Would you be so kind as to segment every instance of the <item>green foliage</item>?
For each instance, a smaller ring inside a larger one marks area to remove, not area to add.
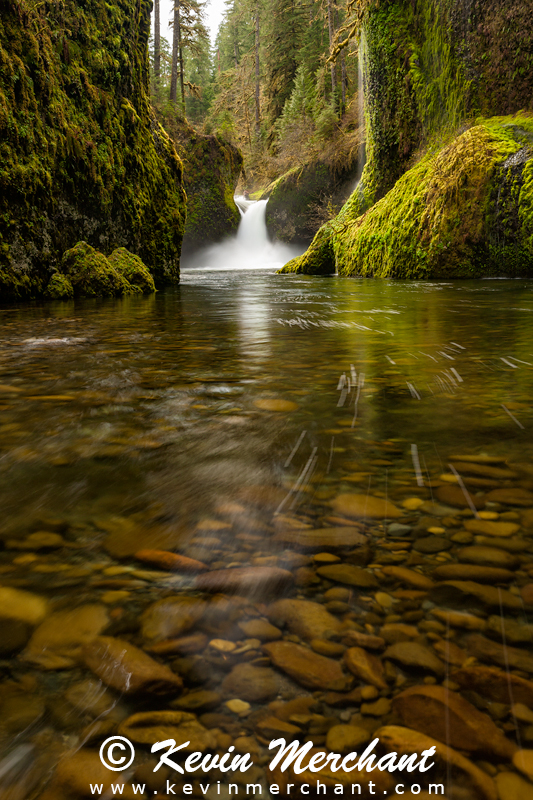
[[[335,256],[333,246],[332,229],[328,223],[320,228],[308,250],[301,256],[291,260],[278,272],[283,273],[290,273],[314,275],[329,275],[335,272]]]

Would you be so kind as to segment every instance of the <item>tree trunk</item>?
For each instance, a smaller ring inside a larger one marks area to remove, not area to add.
[[[185,113],[185,103],[184,80],[184,68],[183,53],[181,33],[181,23],[179,14],[178,10],[178,47],[179,69],[180,85],[181,101],[184,115]],[[175,1],[179,9],[179,0],[175,0]]]
[[[171,103],[176,103],[177,97],[178,62],[179,54],[180,21],[179,18],[179,0],[175,0],[173,22],[173,42],[172,51],[171,72],[170,89],[169,98]]]
[[[343,116],[345,112],[346,108],[347,76],[345,53],[343,49],[341,56],[341,87],[342,97],[341,116]]]
[[[256,136],[259,136],[260,132],[260,62],[259,58],[260,36],[259,0],[256,0],[255,29],[255,120]]]
[[[154,9],[154,17],[155,15],[154,24],[154,72],[156,80],[156,83],[158,83],[160,76],[161,59],[160,36],[160,0],[155,0]]]
[[[334,39],[334,0],[327,0],[327,8],[328,28],[330,51],[332,47]],[[336,65],[332,62],[330,69],[333,100],[335,101],[337,82]]]

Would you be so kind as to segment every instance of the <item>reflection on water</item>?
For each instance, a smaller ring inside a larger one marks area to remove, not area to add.
[[[533,598],[532,283],[516,281],[437,283],[433,284],[285,277],[261,269],[253,272],[187,272],[179,288],[148,297],[0,309],[1,548],[0,553],[1,680],[0,693],[0,796],[14,800],[91,797],[89,782],[111,782],[97,759],[101,741],[118,733],[136,742],[137,758],[125,780],[145,783],[145,796],[164,795],[166,776],[151,771],[149,745],[160,739],[195,740],[195,750],[253,752],[254,770],[245,781],[269,784],[267,742],[282,735],[345,754],[377,737],[390,744],[383,751],[421,752],[427,736],[467,757],[439,755],[434,774],[445,782],[447,798],[528,798],[532,790],[530,757],[516,752],[533,746],[533,659],[531,655]],[[395,791],[383,774],[377,780],[381,793]],[[344,773],[331,780],[351,785],[353,775]],[[211,783],[228,778],[214,770]]]

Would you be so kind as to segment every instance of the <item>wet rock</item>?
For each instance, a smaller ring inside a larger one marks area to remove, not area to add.
[[[278,694],[280,682],[275,672],[267,667],[261,667],[246,663],[242,663],[235,666],[223,681],[222,686],[222,692],[227,696],[240,698],[250,702],[264,702],[272,699]]]
[[[340,583],[366,589],[374,589],[378,587],[378,582],[373,574],[360,567],[355,566],[351,564],[344,563],[321,567],[316,572],[322,577]]]
[[[99,717],[108,714],[116,704],[116,698],[101,682],[90,679],[86,679],[70,686],[65,693],[65,698],[79,713],[87,713],[94,717]]]
[[[462,609],[466,607],[483,608],[499,608],[501,603],[504,608],[513,611],[520,611],[522,607],[521,600],[510,592],[490,586],[485,586],[472,581],[448,581],[438,584],[429,592],[429,599],[437,605],[447,605],[451,607],[458,607]]]
[[[380,628],[380,634],[387,644],[393,644],[399,642],[407,642],[419,637],[419,631],[415,626],[402,623],[388,623]]]
[[[467,491],[468,501],[460,486],[449,485],[437,487],[436,496],[439,501],[453,507],[462,509],[470,507],[468,500],[471,502],[473,506],[479,510],[485,506],[485,499],[476,497],[468,492]]]
[[[405,668],[419,670],[432,673],[439,677],[443,677],[445,670],[444,665],[441,661],[431,650],[416,642],[399,642],[390,646],[385,652],[383,657],[398,663]]]
[[[191,629],[203,616],[206,610],[207,604],[198,598],[181,595],[174,595],[157,601],[146,609],[141,617],[141,631],[143,639],[150,644],[180,636]]]
[[[523,602],[527,605],[533,605],[533,582],[524,586],[523,586],[520,592]]]
[[[444,581],[450,580],[469,581],[492,584],[508,582],[514,579],[514,573],[507,569],[466,564],[449,564],[440,566],[433,570],[432,575],[439,580]]]
[[[253,618],[238,622],[238,626],[245,636],[249,638],[256,638],[262,641],[274,641],[281,638],[282,635],[281,630],[273,625],[265,619],[257,618]]]
[[[179,744],[189,742],[180,752],[190,752],[210,750],[216,748],[217,742],[215,734],[208,730],[199,723],[194,715],[183,711],[153,711],[134,714],[123,722],[119,727],[119,735],[126,737],[135,743],[151,745],[156,742],[173,739]]]
[[[463,548],[457,552],[458,561],[471,563],[480,566],[503,568],[510,570],[514,570],[520,563],[519,559],[515,556],[502,550],[495,548],[475,545]]]
[[[495,782],[497,787],[499,800],[533,800],[533,784],[518,775],[514,772],[499,772],[495,778]]]
[[[267,615],[269,619],[273,624],[282,628],[287,627],[291,633],[309,641],[313,639],[323,639],[328,632],[337,632],[341,630],[343,624],[325,609],[323,605],[306,600],[290,599],[282,599],[274,603],[268,608]]]
[[[403,537],[409,535],[412,530],[412,526],[400,523],[391,523],[387,529],[388,534],[393,537]]]
[[[495,615],[489,618],[487,622],[487,631],[495,634],[507,644],[521,644],[530,645],[533,640],[533,625],[520,622],[516,620],[503,618]]]
[[[386,697],[382,697],[375,701],[370,703],[363,703],[360,710],[363,715],[378,717],[385,716],[390,713],[391,707],[391,702]]]
[[[27,624],[21,621],[13,619],[2,619],[0,615],[0,627],[1,631],[0,646],[0,656],[8,656],[21,650],[27,643],[31,635],[31,627]]]
[[[5,620],[14,620],[31,626],[35,626],[42,622],[48,612],[48,601],[41,596],[17,589],[5,586],[0,588],[0,625]]]
[[[533,780],[533,750],[518,750],[513,757],[513,765],[532,782]]]
[[[98,604],[90,604],[68,611],[61,611],[51,614],[34,632],[25,650],[21,656],[23,660],[43,669],[49,670],[73,668],[80,661],[82,645],[98,636],[109,624],[108,612],[105,606]]]
[[[324,528],[295,530],[289,529],[277,532],[272,541],[298,546],[303,549],[312,550],[316,550],[325,547],[337,548],[344,547],[355,547],[364,545],[368,539],[360,532],[356,526],[351,527],[332,527]]]
[[[98,637],[83,646],[82,657],[85,665],[107,685],[115,690],[128,694],[139,694],[143,693],[163,696],[180,692],[182,687],[181,678],[175,674],[167,667],[155,661],[140,649],[123,640],[110,637]]]
[[[437,641],[433,642],[433,648],[440,658],[445,662],[454,666],[462,666],[467,659],[467,653],[450,640],[441,639]]]
[[[178,654],[185,655],[197,653],[205,649],[208,644],[208,638],[204,633],[198,632],[192,634],[174,639],[165,639],[146,646],[145,649],[152,653],[161,655],[172,654]]]
[[[453,459],[451,462],[460,474],[470,474],[488,478],[492,478],[496,480],[511,480],[516,478],[517,474],[509,469],[491,465],[486,463],[484,464],[467,461],[464,460],[459,463],[453,463]]]
[[[344,662],[349,670],[362,681],[370,684],[381,690],[387,689],[387,684],[385,678],[385,673],[383,665],[380,659],[376,656],[359,647],[351,647],[344,653]]]
[[[420,590],[430,590],[434,585],[434,581],[430,578],[416,571],[404,567],[390,566],[382,567],[382,572],[389,577],[391,577],[401,582]]]
[[[210,569],[207,565],[200,561],[195,560],[169,551],[144,549],[136,552],[134,557],[138,560],[164,570],[187,573],[195,573],[204,571]]]
[[[315,653],[300,645],[285,641],[278,641],[264,645],[263,649],[269,657],[273,664],[306,688],[315,689],[320,689],[324,691],[341,691],[347,688],[348,681],[338,662]]]
[[[393,701],[394,709],[405,726],[416,730],[460,750],[473,753],[485,754],[496,758],[511,759],[517,746],[508,740],[487,714],[482,713],[458,694],[441,686],[418,686],[406,690],[395,697]]]
[[[461,612],[447,611],[435,608],[430,612],[434,617],[443,623],[446,627],[455,628],[459,628],[474,631],[480,631],[485,629],[486,625],[485,620],[472,614]]]
[[[321,655],[333,658],[337,658],[343,655],[346,649],[346,647],[342,644],[324,639],[316,638],[311,640],[310,644],[313,651]]]
[[[216,592],[237,593],[249,597],[254,597],[275,594],[291,586],[294,580],[291,572],[277,567],[245,567],[211,571],[197,577],[195,583],[195,588],[201,591],[218,593]]]
[[[370,739],[370,733],[366,730],[362,728],[350,725],[336,725],[329,729],[326,739],[326,746],[331,752],[345,754],[354,751],[358,751],[361,746],[367,743]]]
[[[219,706],[222,701],[222,697],[217,691],[199,690],[191,691],[175,700],[170,703],[171,708],[189,712],[194,712],[199,713],[211,710]]]
[[[298,404],[291,401],[279,398],[260,398],[254,401],[254,406],[262,410],[278,412],[286,412],[293,411],[298,409]]]
[[[0,734],[4,737],[12,738],[29,728],[41,719],[45,712],[45,704],[43,698],[26,692],[16,685],[12,686],[4,684],[0,691]]]
[[[443,767],[455,782],[465,785],[465,796],[472,800],[498,800],[494,784],[491,778],[469,760],[451,748],[424,734],[401,726],[387,726],[377,729],[374,735],[379,739],[386,752],[396,752],[399,756],[416,754],[435,746],[435,755],[431,758],[438,766],[441,771]]]
[[[452,548],[453,544],[450,540],[438,535],[432,535],[430,536],[417,539],[413,545],[413,550],[425,554],[430,554],[442,552]]]
[[[59,534],[46,531],[31,533],[23,540],[6,540],[6,546],[10,549],[17,549],[38,551],[43,550],[51,550],[60,548],[68,544]]]
[[[103,765],[97,751],[81,749],[73,753],[69,753],[60,759],[50,785],[40,797],[40,800],[62,800],[68,798],[84,800],[92,797],[91,784],[102,784],[102,794],[111,794],[111,784],[123,783],[124,787],[121,796],[127,800],[132,800],[135,796],[131,784],[126,781],[118,781],[116,772],[112,772]]]
[[[533,493],[525,489],[520,488],[507,488],[497,489],[488,493],[484,498],[486,502],[501,503],[507,505],[523,507],[533,507]]]
[[[464,526],[467,530],[473,533],[478,534],[505,538],[511,536],[519,530],[520,526],[515,523],[509,522],[501,522],[479,519],[465,520]]]
[[[352,646],[362,647],[366,649],[375,650],[384,649],[386,642],[382,637],[361,633],[355,630],[346,630],[343,636],[343,643]]]
[[[274,716],[269,716],[259,721],[256,727],[257,732],[267,740],[269,741],[276,738],[283,738],[289,741],[301,735],[302,732],[300,728],[286,721]]]
[[[517,648],[506,646],[505,647],[479,634],[471,634],[466,641],[467,652],[482,661],[496,664],[507,669],[510,667],[528,673],[533,674],[533,654]]]
[[[336,513],[350,518],[361,519],[393,519],[402,516],[402,511],[387,500],[369,495],[359,494],[341,494],[330,502]]]
[[[180,541],[186,541],[189,537],[189,532],[180,528],[174,524],[167,526],[148,524],[146,520],[133,517],[125,517],[112,516],[97,519],[98,527],[109,533],[104,542],[104,549],[112,556],[119,559],[134,555],[138,552],[148,548],[152,549],[171,550],[179,545]]]
[[[526,706],[533,707],[533,682],[527,680],[507,671],[503,671],[492,667],[480,666],[468,666],[455,671],[451,675],[451,679],[464,690],[473,691],[496,702],[507,704],[514,702],[524,703]]]

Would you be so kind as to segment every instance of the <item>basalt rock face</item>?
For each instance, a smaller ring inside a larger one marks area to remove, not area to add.
[[[234,200],[234,194],[243,166],[243,157],[238,149],[218,136],[199,133],[184,120],[162,116],[164,127],[171,135],[184,166],[184,182],[187,198],[187,218],[182,249],[182,254],[186,256],[210,244],[216,243],[236,232],[240,221],[240,214]]]
[[[361,35],[360,50],[364,78],[367,162],[360,185],[335,218],[320,230],[307,253],[289,263],[284,271],[311,274],[340,274],[406,278],[479,277],[486,275],[525,276],[533,270],[531,215],[532,205],[533,107],[533,43],[530,0],[369,0]]]
[[[147,47],[151,2],[127,0],[111,5],[101,0],[90,0],[82,5],[71,0],[36,4],[20,0],[0,0],[0,299],[7,300],[41,296],[61,263],[62,254],[81,240],[107,255],[120,246],[141,257],[159,286],[179,280],[179,256],[185,221],[185,197],[182,185],[182,165],[174,145],[151,111],[147,86]]]

